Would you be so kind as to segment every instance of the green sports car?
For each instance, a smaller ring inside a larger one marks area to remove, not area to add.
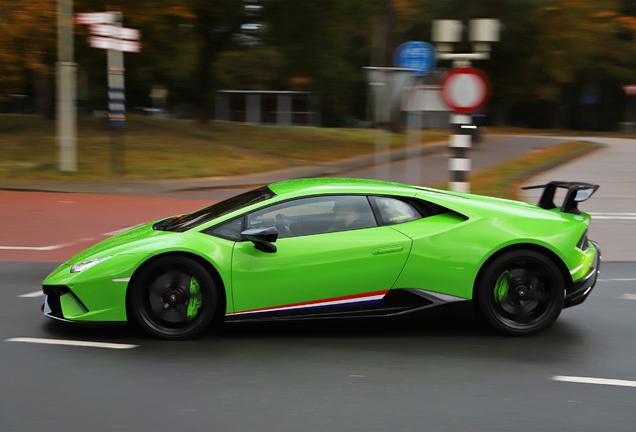
[[[452,302],[472,301],[476,312],[498,331],[510,335],[532,335],[545,329],[555,321],[563,308],[582,303],[595,285],[600,263],[600,247],[586,237],[590,216],[579,211],[576,204],[589,198],[599,186],[580,182],[552,182],[537,187],[544,188],[539,205],[374,180],[321,178],[286,181],[255,189],[194,212],[141,225],[96,244],[58,267],[42,282],[45,295],[44,315],[57,320],[82,323],[122,323],[133,321],[153,336],[166,339],[191,338],[212,323],[223,321],[246,321],[397,316]],[[553,203],[557,188],[568,190],[560,208]]]

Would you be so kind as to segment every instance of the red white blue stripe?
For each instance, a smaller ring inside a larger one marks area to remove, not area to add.
[[[291,304],[273,307],[235,312],[226,314],[226,316],[234,316],[259,313],[272,312],[291,311],[338,306],[354,306],[377,303],[385,296],[388,290],[374,292],[348,296],[339,297],[315,301]]]

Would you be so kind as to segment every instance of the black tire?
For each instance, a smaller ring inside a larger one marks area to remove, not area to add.
[[[217,308],[218,295],[214,280],[205,268],[194,260],[183,256],[167,255],[153,260],[143,267],[133,280],[129,309],[138,325],[145,331],[155,337],[168,340],[178,340],[192,338],[205,329],[213,319]]]
[[[483,272],[478,283],[476,297],[478,310],[487,323],[500,333],[513,336],[528,336],[536,334],[548,328],[558,317],[562,311],[565,294],[565,282],[562,274],[556,264],[546,256],[533,250],[513,250],[495,258]]]

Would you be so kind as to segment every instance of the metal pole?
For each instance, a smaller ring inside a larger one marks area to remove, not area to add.
[[[380,180],[390,181],[390,150],[391,132],[385,129],[387,125],[379,124],[381,125],[376,125],[375,156],[375,173],[374,175],[375,179]]]
[[[421,150],[422,128],[422,111],[409,111],[408,116],[407,155],[408,153],[406,183],[413,185],[420,185],[421,181]]]
[[[386,129],[390,120],[390,103],[387,94],[387,83],[379,81],[377,82],[369,82],[370,86],[375,86],[376,90],[374,94],[375,109],[374,110],[374,116],[376,124],[375,148],[374,175],[375,179],[390,181],[390,168],[389,164],[390,158],[390,147],[391,133]]]
[[[111,132],[111,172],[114,176],[125,172],[125,155],[124,138],[125,114],[125,96],[124,63],[123,52],[118,50],[108,49],[108,82],[109,104],[109,120]],[[118,27],[122,27],[122,16],[121,12],[112,12],[116,17],[115,21],[111,24]]]
[[[73,28],[73,5],[72,0],[58,0],[58,52],[57,75],[57,124],[59,155],[59,167],[61,171],[77,171],[76,140],[77,121],[76,114],[76,63],[74,63]]]

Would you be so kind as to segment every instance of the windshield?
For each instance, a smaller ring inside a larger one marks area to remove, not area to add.
[[[222,216],[256,203],[267,200],[276,196],[268,187],[265,186],[239,195],[209,206],[191,213],[166,219],[154,225],[155,230],[183,232]]]

